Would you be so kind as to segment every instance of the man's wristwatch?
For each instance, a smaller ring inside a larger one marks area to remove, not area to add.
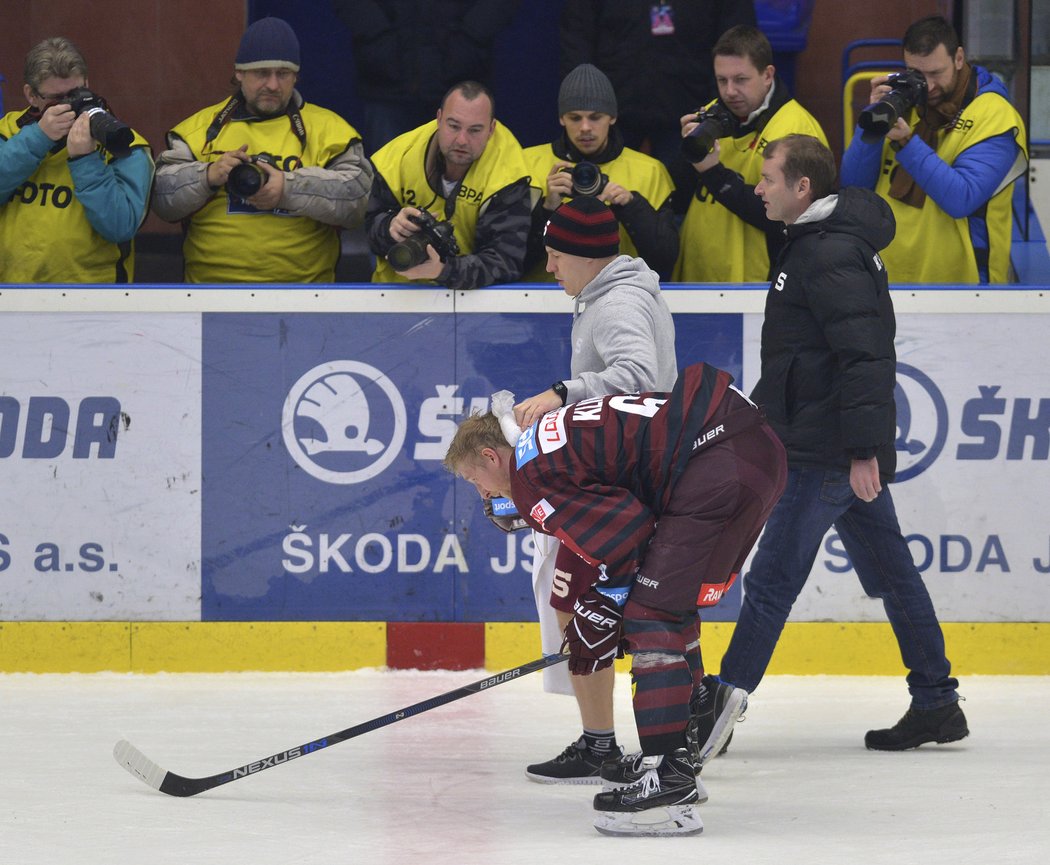
[[[561,400],[563,405],[565,405],[567,401],[567,388],[563,381],[556,381],[550,387]]]

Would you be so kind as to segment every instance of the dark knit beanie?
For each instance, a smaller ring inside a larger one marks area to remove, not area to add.
[[[295,71],[300,69],[300,44],[290,25],[282,19],[275,17],[266,17],[255,22],[248,27],[241,40],[234,64],[236,70],[246,70],[264,68],[289,68]]]
[[[610,80],[602,71],[592,64],[585,63],[577,66],[563,78],[558,97],[559,117],[571,111],[583,111],[600,112],[616,117],[618,110],[615,92]]]
[[[545,228],[544,235],[544,245],[556,251],[587,258],[603,258],[619,255],[619,223],[611,208],[592,196],[581,196],[562,203],[553,213]]]

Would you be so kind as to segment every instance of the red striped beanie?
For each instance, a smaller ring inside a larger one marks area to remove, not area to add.
[[[603,258],[619,255],[619,223],[611,208],[592,196],[580,196],[562,203],[553,213],[544,229],[544,245],[556,251],[587,258]]]

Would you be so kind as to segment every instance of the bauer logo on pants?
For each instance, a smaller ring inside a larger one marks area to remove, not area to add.
[[[332,484],[353,484],[365,481],[379,474],[391,464],[404,444],[407,429],[406,410],[400,392],[386,375],[374,367],[357,361],[341,360],[318,365],[301,376],[288,393],[283,409],[282,430],[285,446],[296,463],[313,477]],[[373,417],[381,414],[392,415],[393,423],[379,426],[390,431],[387,439],[382,438],[373,433]]]

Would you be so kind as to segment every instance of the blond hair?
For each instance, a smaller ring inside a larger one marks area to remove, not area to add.
[[[43,40],[32,48],[26,55],[24,69],[24,82],[37,93],[42,82],[50,78],[65,79],[78,77],[87,78],[88,72],[87,65],[81,53],[71,41],[62,37],[52,37]]]
[[[444,468],[454,474],[458,474],[460,466],[469,461],[475,462],[484,448],[509,448],[497,418],[491,412],[479,413],[475,412],[460,424],[443,460]]]

